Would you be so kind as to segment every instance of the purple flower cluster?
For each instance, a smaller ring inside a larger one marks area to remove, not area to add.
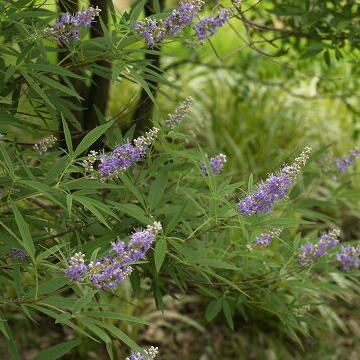
[[[337,158],[331,159],[336,163],[337,167],[337,170],[341,172],[345,172],[349,167],[353,167],[355,162],[354,160],[358,157],[360,156],[360,152],[358,149],[354,149],[350,151],[349,155],[345,156],[341,158]]]
[[[104,154],[100,156],[99,171],[101,178],[103,179],[116,177],[117,175],[123,173],[127,169],[133,164],[141,159],[146,153],[148,146],[153,142],[157,135],[159,129],[153,128],[144,135],[134,139],[134,145],[129,142],[115,148],[111,154],[109,155]]]
[[[75,253],[73,257],[71,257],[69,261],[68,260],[70,266],[66,269],[65,268],[64,272],[71,280],[79,282],[83,280],[84,275],[87,271],[87,267],[84,260],[85,256],[83,253],[79,252]]]
[[[292,165],[283,167],[280,171],[278,175],[270,175],[268,179],[264,183],[260,184],[256,190],[243,199],[237,204],[239,212],[247,216],[256,215],[260,213],[266,213],[270,211],[275,202],[286,197],[286,192],[287,190],[296,178],[309,157],[311,150],[310,148],[305,148],[303,152],[294,161]]]
[[[190,25],[198,12],[200,11],[204,3],[202,0],[184,0],[177,9],[173,10],[171,14],[164,21],[147,18],[139,22],[134,25],[134,31],[145,39],[149,47],[153,47],[154,45],[159,43],[166,37],[175,35],[182,29]]]
[[[27,253],[17,248],[11,248],[10,252],[9,252],[8,256],[14,259],[18,259],[23,260],[28,256]]]
[[[68,14],[64,14],[59,20],[59,21],[52,26],[43,30],[44,34],[58,40],[62,42],[68,41],[72,39],[78,40],[80,36],[80,30],[81,26],[90,27],[96,16],[99,16],[101,9],[91,7],[87,9],[79,12],[73,15]]]
[[[125,279],[131,274],[132,270],[131,263],[143,259],[154,241],[156,236],[162,227],[158,221],[152,225],[148,225],[146,229],[137,231],[132,234],[128,243],[126,245],[123,241],[112,242],[112,247],[109,255],[87,265],[85,264],[84,259],[85,255],[81,253],[76,253],[69,261],[69,267],[64,270],[65,274],[70,277],[71,280],[79,282],[90,282],[101,289],[114,289]]]
[[[162,22],[154,19],[147,18],[137,23],[134,26],[134,31],[145,39],[147,44],[150,48],[159,43],[166,37],[166,33],[164,28]]]
[[[328,251],[336,246],[339,242],[340,231],[338,229],[334,229],[330,231],[321,235],[319,239],[319,242],[315,244],[311,243],[307,243],[307,244],[301,247],[298,262],[302,264],[310,263],[314,261],[319,257],[324,256]]]
[[[132,354],[124,360],[153,360],[158,355],[158,351],[159,352],[157,347],[151,346],[151,347],[143,351],[145,352],[147,356],[146,357],[138,352],[132,352]]]
[[[175,110],[172,114],[168,114],[168,118],[166,121],[166,125],[172,129],[174,129],[175,128],[177,124],[181,123],[188,111],[193,101],[193,98],[189,96],[184,99]]]
[[[281,231],[282,233],[282,228],[278,228],[265,232],[259,235],[256,239],[256,243],[260,246],[266,247],[269,246],[269,245],[273,239],[280,235]]]
[[[346,246],[341,248],[340,252],[336,255],[336,260],[338,260],[342,265],[342,269],[344,270],[348,270],[355,269],[359,268],[360,246],[355,247],[353,246]]]
[[[201,20],[197,23],[194,25],[195,35],[196,36],[197,36],[199,40],[203,40],[212,36],[215,34],[217,28],[222,26],[229,20],[230,12],[230,11],[226,9],[221,9],[216,16],[213,15],[205,18]]]
[[[218,174],[222,171],[223,167],[227,160],[226,155],[222,154],[220,154],[216,156],[211,158],[209,162],[211,168],[214,174]],[[201,164],[200,162],[200,167],[204,175],[208,175],[208,172],[206,166],[204,162],[202,162]]]

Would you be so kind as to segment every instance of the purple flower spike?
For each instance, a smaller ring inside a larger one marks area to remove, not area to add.
[[[169,128],[173,129],[180,123],[181,123],[188,111],[193,101],[193,98],[189,96],[184,99],[175,110],[172,114],[168,114],[168,119],[166,120],[166,124]]]
[[[197,36],[199,40],[203,40],[212,36],[215,34],[217,28],[222,26],[228,21],[230,14],[229,10],[225,9],[221,9],[216,16],[210,16],[203,19],[199,22],[194,25],[195,35],[196,36]]]
[[[214,174],[219,174],[222,170],[224,166],[224,165],[227,161],[226,155],[222,154],[220,154],[216,156],[211,158],[209,162],[211,168]],[[200,167],[204,175],[208,175],[207,169],[206,168],[205,163],[201,162]]]
[[[349,155],[345,156],[341,158],[335,158],[331,160],[336,163],[338,171],[343,172],[347,171],[349,167],[354,167],[355,161],[356,158],[360,156],[360,152],[357,148],[350,150]]]
[[[148,355],[145,357],[141,354],[138,352],[132,352],[132,354],[124,360],[153,360],[158,355],[158,351],[159,352],[157,347],[151,346],[151,347],[143,351]]]
[[[11,248],[11,249],[8,255],[9,255],[9,257],[16,259],[16,258],[22,260],[23,260],[28,256],[27,253],[17,248]]]
[[[258,245],[265,247],[269,246],[272,240],[278,236],[279,236],[282,231],[282,228],[278,228],[265,232],[259,235],[255,240]]]
[[[310,263],[315,261],[319,257],[324,256],[328,251],[336,246],[339,242],[340,230],[334,229],[330,231],[321,235],[319,239],[319,242],[315,244],[311,243],[307,243],[307,244],[301,247],[298,262],[302,264]]]
[[[90,7],[91,8],[79,12],[74,15],[66,14],[63,15],[60,20],[51,27],[44,29],[43,32],[46,35],[62,42],[65,42],[71,40],[78,40],[80,35],[80,30],[81,26],[90,27],[96,16],[100,16],[99,15],[101,11],[98,7],[94,8]]]
[[[107,289],[112,290],[119,286],[120,283],[130,275],[132,271],[132,267],[129,263],[143,259],[149,250],[157,234],[161,229],[161,224],[155,221],[154,224],[149,226],[144,230],[137,231],[132,235],[128,244],[120,241],[112,243],[112,247],[109,255],[92,262],[88,265],[85,265],[84,258],[84,254],[80,253],[76,253],[69,261],[69,267],[64,270],[65,274],[70,277],[71,280],[79,282],[90,282],[100,289]]]
[[[336,260],[337,260],[341,263],[342,267],[343,270],[359,269],[360,246],[355,247],[353,246],[345,246],[347,247],[342,247],[340,252],[336,255]]]
[[[194,19],[196,15],[201,9],[204,3],[202,0],[187,0],[180,3],[180,5],[177,9],[173,10],[169,17],[162,21],[148,18],[138,22],[134,25],[134,31],[145,39],[147,44],[150,48],[157,44],[161,43],[164,39],[166,37],[174,36],[182,29],[190,25]]]
[[[260,184],[255,191],[247,196],[238,203],[238,211],[246,216],[256,215],[260,213],[266,213],[270,211],[272,207],[277,201],[286,197],[286,192],[298,175],[301,169],[305,164],[310,154],[311,150],[310,148],[305,148],[298,158],[296,158],[291,166],[286,166],[281,169],[278,175],[270,175],[268,179],[264,183]]]
[[[110,155],[105,154],[100,156],[99,172],[102,179],[112,178],[122,173],[127,169],[131,167],[134,163],[138,162],[141,158],[145,156],[148,147],[155,139],[159,130],[160,129],[154,128],[143,135],[133,140],[134,144],[126,143],[120,146],[116,147]]]

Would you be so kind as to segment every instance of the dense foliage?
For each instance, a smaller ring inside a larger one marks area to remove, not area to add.
[[[359,256],[358,233],[344,225],[342,214],[350,212],[358,219],[359,191],[357,184],[356,162],[359,155],[357,127],[346,153],[332,159],[329,142],[292,136],[290,123],[276,124],[233,121],[234,131],[214,119],[210,147],[205,148],[202,136],[193,136],[200,112],[211,118],[236,117],[243,111],[253,112],[252,101],[268,91],[253,85],[273,86],[265,67],[258,71],[257,58],[304,59],[321,54],[320,68],[337,72],[336,64],[349,52],[356,55],[345,65],[351,74],[356,74],[360,5],[354,1],[241,1],[214,6],[210,15],[204,12],[204,3],[198,0],[184,1],[173,10],[163,11],[163,2],[139,0],[133,3],[130,11],[118,12],[112,2],[93,1],[75,10],[68,1],[59,1],[60,10],[69,6],[69,13],[60,15],[51,5],[31,0],[1,1],[0,88],[1,163],[0,280],[3,289],[0,299],[0,330],[10,359],[20,359],[24,357],[17,331],[20,323],[32,329],[48,319],[63,326],[64,339],[35,354],[34,359],[56,359],[68,353],[86,355],[86,349],[106,349],[109,359],[160,359],[162,350],[155,341],[140,347],[130,333],[141,332],[150,322],[127,311],[126,300],[153,298],[158,309],[163,309],[169,296],[175,301],[182,294],[200,296],[203,322],[226,324],[230,331],[239,332],[243,323],[253,322],[270,329],[274,336],[296,343],[299,348],[303,342],[328,326],[325,314],[331,314],[335,324],[340,326],[331,301],[345,301],[358,292]],[[202,55],[223,27],[243,25],[242,31],[234,30],[240,48],[217,57],[232,64],[206,62]],[[142,90],[135,110],[130,100],[119,113],[107,108],[108,91],[114,82]],[[204,81],[208,89],[201,93],[180,93],[180,89],[184,69],[196,80],[218,69],[224,76],[224,88],[209,75]],[[256,168],[257,156],[266,153],[269,158],[280,144],[272,126],[282,127],[290,145],[267,165]],[[356,76],[341,87],[338,95],[355,117],[354,103],[346,93],[357,86]],[[254,57],[255,78],[249,65],[243,66],[242,79],[233,83],[226,77]],[[230,92],[224,111],[208,101],[214,93],[223,96]],[[318,87],[328,96],[336,93],[325,81]],[[237,60],[235,55],[246,48],[252,50],[248,58]],[[248,137],[235,142],[238,127]],[[285,77],[291,78],[293,69],[285,63]],[[168,101],[171,94],[180,102],[176,105]],[[188,320],[197,329],[204,330],[203,325]],[[260,129],[257,137],[250,134],[256,127]],[[201,74],[191,75],[198,68]],[[251,110],[242,108],[244,102]]]

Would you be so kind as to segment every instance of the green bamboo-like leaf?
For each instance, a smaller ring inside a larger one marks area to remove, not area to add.
[[[234,326],[233,319],[232,311],[231,307],[229,303],[226,299],[223,299],[222,304],[223,312],[225,316],[227,322],[229,326],[232,330],[234,330]]]
[[[15,220],[19,229],[21,235],[22,241],[24,248],[33,261],[35,260],[35,248],[31,234],[28,226],[17,206],[14,203],[12,206],[13,213],[15,217]]]
[[[148,198],[148,202],[151,209],[153,209],[158,205],[162,198],[164,194],[166,186],[168,179],[168,173],[166,169],[160,171],[159,175],[150,187],[149,195]]]
[[[86,307],[93,297],[98,291],[97,289],[93,290],[89,289],[87,293],[86,293],[80,298],[76,301],[73,307],[73,312],[75,313],[82,309],[82,308]]]
[[[76,149],[74,153],[75,158],[76,157],[78,156],[92,145],[101,135],[105,133],[108,128],[112,125],[112,121],[104,124],[97,127],[89,132],[82,140]]]
[[[111,228],[106,221],[104,217],[98,209],[87,197],[77,195],[73,195],[73,199],[79,202],[86,208],[102,223],[108,228],[111,229]]]
[[[31,64],[27,64],[28,67],[35,70],[62,75],[64,76],[76,78],[81,79],[85,79],[85,77],[72,72],[65,68],[57,65],[47,64],[33,63],[29,63]]]
[[[160,270],[166,255],[167,249],[167,243],[166,238],[162,237],[156,243],[154,252],[154,256],[155,266],[158,273]]]
[[[68,150],[70,155],[73,153],[73,149],[72,140],[68,125],[63,116],[62,115],[62,119],[63,129],[64,133],[67,147]]]
[[[164,232],[166,235],[172,232],[180,221],[182,220],[182,217],[188,204],[188,202],[184,202],[184,203],[180,210],[175,213],[175,215],[174,215],[166,226]]]
[[[89,320],[86,318],[79,318],[79,322],[83,324],[91,331],[96,335],[105,343],[111,343],[111,340],[108,334],[102,329],[96,325],[90,320]]]
[[[201,265],[209,266],[211,267],[224,269],[233,270],[240,270],[239,268],[233,265],[223,261],[221,261],[217,259],[196,259],[195,262]]]
[[[32,89],[42,98],[49,108],[55,110],[55,107],[49,99],[45,92],[41,89],[36,81],[30,76],[29,76],[25,70],[19,69],[19,70],[29,85],[31,89]]]
[[[151,324],[147,321],[130,315],[124,314],[118,312],[100,311],[90,311],[86,312],[82,312],[82,315],[103,318],[107,318],[126,321],[145,325],[149,325]]]
[[[101,327],[107,330],[127,345],[132,349],[141,353],[145,355],[143,349],[136,344],[133,340],[122,331],[112,324],[95,319],[91,319],[91,321],[100,327]]]
[[[73,340],[58,344],[47,349],[42,351],[33,358],[33,360],[55,360],[66,354],[75,347],[79,345],[82,342],[79,340]]]
[[[132,22],[136,20],[140,15],[146,2],[146,0],[137,0],[132,6],[132,8],[130,14],[130,21]]]
[[[108,202],[115,206],[114,207],[132,217],[144,224],[149,225],[153,223],[153,220],[150,219],[140,207],[134,204],[120,204],[113,201]]]
[[[83,99],[80,95],[78,95],[76,91],[72,89],[49,77],[42,75],[38,73],[34,73],[33,77],[35,77],[43,83],[47,85],[52,89],[56,89],[67,95],[75,97],[80,100],[84,100]]]
[[[210,322],[212,320],[218,315],[222,308],[222,301],[217,299],[214,299],[208,304],[205,315],[206,320]]]
[[[142,194],[129,178],[124,174],[119,176],[121,180],[129,191],[131,192],[142,205],[145,206],[145,202]]]

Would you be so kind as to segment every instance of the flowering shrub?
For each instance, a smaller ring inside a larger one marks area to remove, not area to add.
[[[306,190],[315,186],[325,175],[315,162],[322,154],[307,147],[292,161],[254,186],[252,175],[237,174],[233,180],[226,171],[225,162],[232,162],[233,153],[209,158],[182,126],[191,107],[191,98],[185,98],[168,118],[154,114],[151,129],[139,136],[135,135],[133,126],[123,135],[117,125],[117,119],[99,113],[99,125],[89,129],[85,120],[81,125],[75,115],[80,106],[68,99],[80,100],[80,91],[70,79],[88,79],[88,72],[114,80],[121,76],[139,84],[151,94],[145,80],[160,77],[137,58],[139,53],[146,54],[150,51],[142,47],[144,38],[149,48],[160,44],[165,38],[177,36],[181,30],[192,25],[199,40],[214,35],[216,28],[228,21],[230,13],[221,9],[217,14],[194,23],[204,3],[192,0],[183,2],[163,20],[150,18],[138,22],[139,10],[135,5],[129,15],[118,18],[114,10],[113,32],[104,31],[101,37],[86,39],[79,30],[91,27],[100,15],[100,9],[89,8],[73,14],[64,14],[51,26],[52,19],[59,17],[49,10],[40,10],[24,1],[11,3],[5,10],[10,22],[22,18],[2,46],[7,61],[2,62],[5,104],[3,109],[8,117],[0,147],[1,183],[1,266],[0,329],[12,359],[21,359],[14,330],[18,313],[32,321],[41,321],[44,316],[72,330],[73,339],[43,350],[34,359],[63,355],[84,341],[102,342],[111,360],[127,356],[127,360],[155,359],[158,355],[157,347],[142,348],[122,330],[124,324],[148,325],[145,320],[125,314],[120,297],[126,285],[132,288],[134,296],[152,295],[160,309],[163,297],[177,292],[201,294],[205,305],[204,318],[210,322],[219,316],[233,330],[237,329],[239,320],[251,317],[254,311],[278,318],[280,331],[296,340],[308,334],[316,315],[319,325],[322,319],[316,311],[317,304],[331,295],[310,271],[325,273],[330,266],[333,272],[346,270],[358,274],[359,246],[339,247],[341,235],[335,227],[340,221],[317,211],[316,206],[323,206],[324,199],[310,198]],[[18,142],[15,127],[40,139],[30,143]],[[356,193],[341,186],[333,191],[334,201]],[[28,108],[36,123],[23,121],[16,113]],[[315,314],[300,314],[295,310],[311,304]],[[68,54],[57,64],[50,55],[55,51]],[[309,240],[322,229],[327,229],[316,244]],[[19,16],[26,10],[33,14],[31,22]],[[48,36],[59,43],[59,48],[50,47]],[[99,59],[113,64],[113,70],[98,63]],[[129,240],[125,240],[134,228]]]

